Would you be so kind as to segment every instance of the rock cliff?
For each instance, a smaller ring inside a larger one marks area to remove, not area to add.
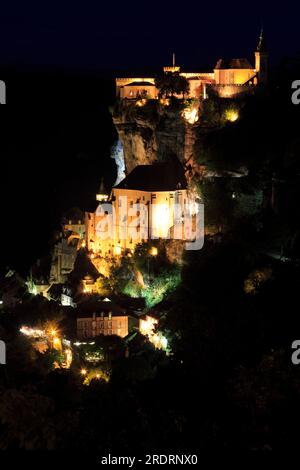
[[[182,114],[184,110],[181,105],[173,106],[165,106],[156,101],[149,101],[145,105],[139,106],[134,103],[129,103],[123,102],[116,105],[113,115],[113,121],[115,125],[120,139],[123,145],[126,173],[130,172],[135,166],[143,164],[151,164],[157,161],[162,161],[167,160],[169,156],[176,155],[185,166],[188,162],[189,167],[195,167],[196,163],[194,157],[193,151],[196,133],[197,123],[193,124],[188,123]]]

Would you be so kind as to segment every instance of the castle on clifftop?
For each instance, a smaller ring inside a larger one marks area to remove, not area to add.
[[[255,53],[255,67],[253,68],[249,61],[245,58],[219,59],[212,72],[187,72],[181,71],[181,67],[175,64],[175,54],[173,54],[173,65],[162,68],[165,73],[178,73],[188,80],[190,89],[189,96],[192,98],[206,98],[208,89],[213,89],[220,97],[227,98],[233,97],[250,92],[255,89],[258,85],[266,85],[268,78],[268,65],[269,57],[262,29],[259,40]],[[149,77],[144,78],[138,77],[129,77],[127,78],[116,78],[116,90],[117,98],[124,99],[136,99],[143,97],[150,99],[157,99],[159,92],[155,85],[155,77]]]

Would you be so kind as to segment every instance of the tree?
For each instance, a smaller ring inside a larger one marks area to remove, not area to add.
[[[172,98],[175,94],[179,95],[182,94],[184,98],[184,96],[189,93],[189,85],[188,80],[177,72],[167,72],[160,76],[155,78],[155,85],[159,90],[159,97],[166,96],[164,97],[172,96]]]

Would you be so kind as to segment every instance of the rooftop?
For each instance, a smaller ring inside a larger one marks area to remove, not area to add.
[[[178,189],[186,189],[187,183],[182,165],[178,161],[174,160],[175,161],[161,162],[150,165],[140,165],[134,168],[131,173],[116,186],[114,187],[117,189],[130,189],[150,192],[157,191],[174,191]]]
[[[152,83],[147,81],[132,81],[134,82],[129,82],[131,83],[124,85],[127,86],[156,86]]]
[[[216,64],[215,69],[251,69],[253,68],[249,62],[246,58],[237,58],[235,59],[228,59],[230,60],[224,59],[219,59]]]

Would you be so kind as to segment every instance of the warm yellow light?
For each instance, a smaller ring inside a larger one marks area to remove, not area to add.
[[[62,347],[60,338],[56,337],[53,337],[53,348],[58,349],[56,350],[61,350]]]
[[[147,315],[145,320],[140,320],[140,325],[139,327],[140,333],[146,336],[152,336],[155,328],[155,326],[158,322],[158,320],[153,318],[153,317],[148,316]]]
[[[91,253],[90,258],[93,259],[95,258],[95,254],[93,253]]]
[[[187,122],[192,125],[196,123],[198,121],[199,117],[198,109],[195,107],[193,108],[186,108],[182,113],[182,115]]]
[[[142,107],[143,106],[146,104],[146,99],[142,99],[137,101],[136,102],[136,106]]]
[[[150,251],[150,254],[153,256],[157,256],[158,252],[158,249],[156,247],[152,247]]]
[[[160,101],[161,104],[165,106],[169,106],[170,104],[170,100],[167,98],[161,98]]]
[[[105,200],[105,203],[108,199],[108,195],[104,194],[96,194],[96,200],[99,202],[104,202]]]
[[[96,379],[100,379],[100,374],[98,373],[96,373],[96,377],[95,375]]]
[[[20,332],[25,335],[27,336],[34,337],[41,337],[45,336],[45,331],[40,329],[36,329],[25,326],[24,326],[20,328]]]
[[[172,217],[170,208],[168,204],[162,203],[153,204],[152,209],[152,225],[153,235],[157,238],[167,238],[169,235],[169,230],[172,223]]]
[[[65,349],[64,353],[65,355],[65,359],[64,368],[65,368],[69,369],[72,363],[72,357],[73,359],[72,350],[70,349]]]
[[[239,114],[237,110],[229,109],[225,112],[225,116],[226,120],[231,121],[229,122],[234,122],[239,119]]]
[[[83,368],[83,370],[82,368],[80,372],[81,374],[81,375],[85,376],[87,374],[87,370]]]
[[[120,255],[122,251],[120,246],[116,246],[114,252],[115,250],[115,254],[117,255]]]
[[[158,349],[167,350],[168,344],[167,338],[166,338],[159,332],[155,332],[156,327],[158,324],[158,320],[152,317],[148,316],[147,315],[145,320],[140,320],[139,330],[141,334],[142,334],[148,338],[150,342],[154,345],[154,347]]]

